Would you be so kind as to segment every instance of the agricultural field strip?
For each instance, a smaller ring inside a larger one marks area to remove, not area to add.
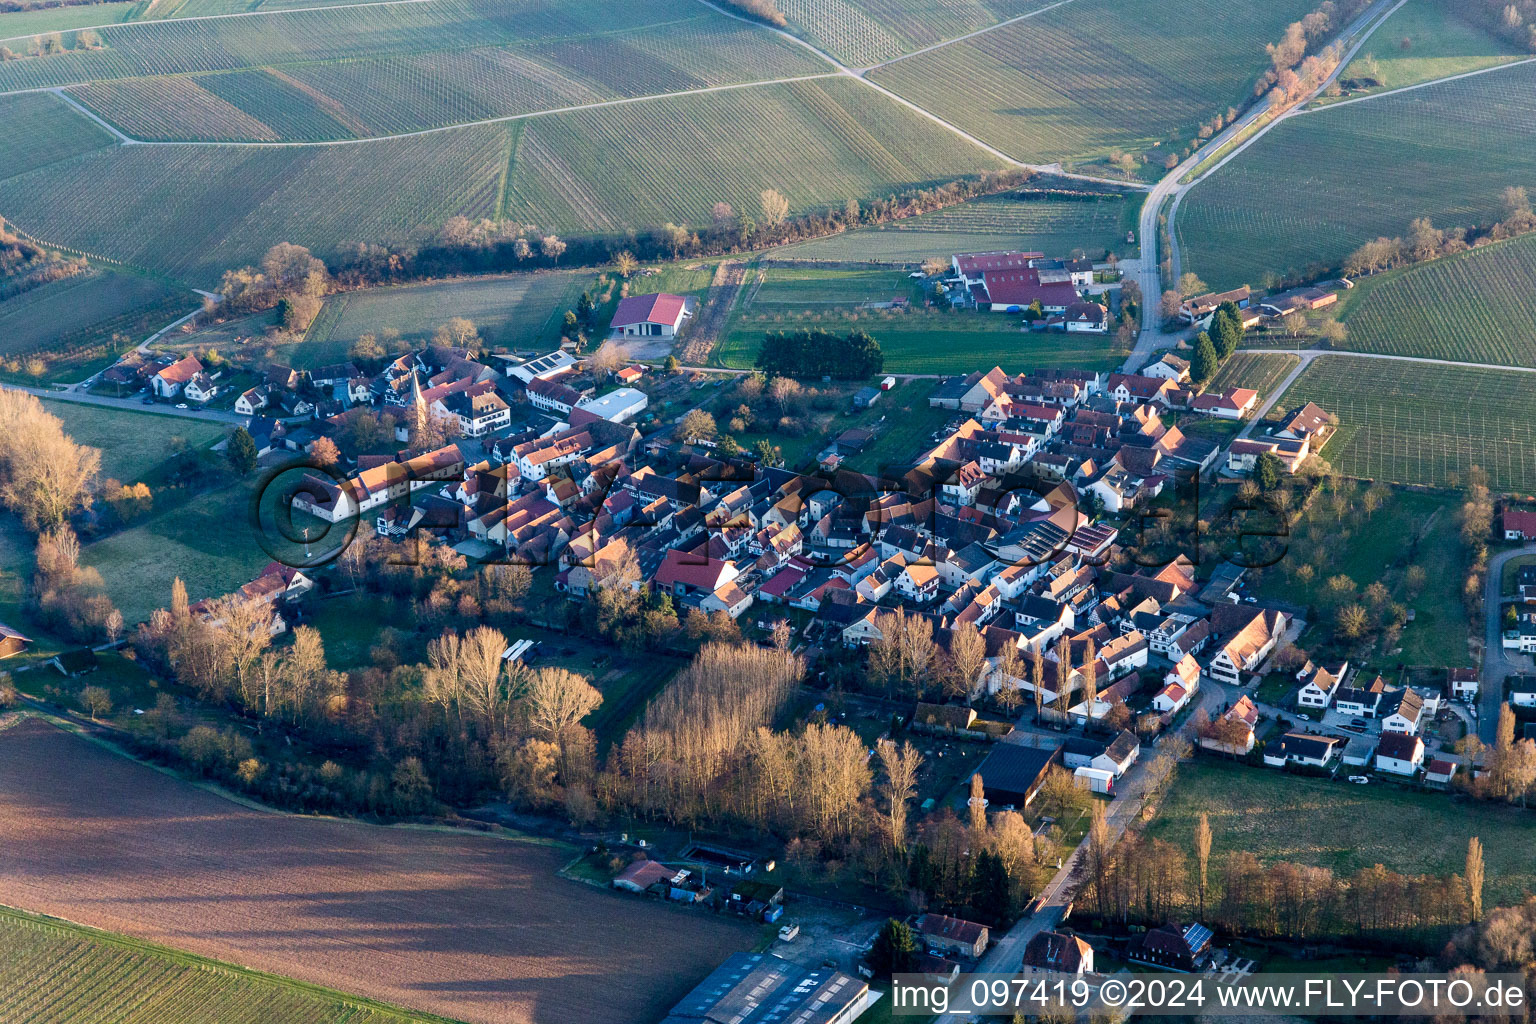
[[[46,91],[56,93],[79,112],[109,130],[124,145],[141,146],[219,148],[264,148],[335,147],[404,139],[484,126],[624,105],[651,102],[675,98],[840,77],[845,77],[836,71],[816,74],[704,87],[681,91],[620,98],[584,104],[499,116],[404,132],[347,139],[302,141],[296,140],[257,141],[253,140],[145,140],[128,136],[67,95],[64,88],[24,91]]]
[[[77,112],[89,119],[111,134],[122,144],[140,144],[140,141],[129,136],[72,97],[62,88],[45,90],[51,92]]]
[[[1478,69],[1416,83],[1398,88],[1340,101],[1317,107],[1293,109],[1287,116],[1301,116],[1319,113],[1373,100],[1384,98],[1429,87],[1509,69],[1536,62],[1536,57],[1527,57],[1486,68]]]
[[[1074,0],[1058,0],[1043,7],[955,37],[937,42],[855,71],[860,76],[898,62],[977,37],[1012,24],[1027,20],[1074,2]]]
[[[443,0],[363,0],[363,2],[328,4],[308,7],[238,12],[191,16],[176,18],[120,22],[72,28],[66,31],[75,32],[109,29],[114,31],[148,25],[161,25],[173,22],[188,22],[287,14],[357,8],[433,3]],[[37,33],[30,34],[8,37],[0,37],[0,43],[32,39]]]

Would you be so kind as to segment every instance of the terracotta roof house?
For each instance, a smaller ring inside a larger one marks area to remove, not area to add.
[[[687,300],[682,296],[665,293],[625,297],[619,303],[610,325],[612,331],[627,337],[674,337],[687,316]]]
[[[677,874],[677,870],[655,861],[643,859],[633,862],[611,880],[612,887],[635,892],[645,892],[658,883],[669,882]]]
[[[1258,401],[1258,393],[1251,389],[1233,387],[1220,392],[1208,392],[1197,397],[1189,404],[1192,411],[1204,413],[1220,418],[1239,419],[1247,415]]]
[[[157,371],[151,379],[151,386],[155,394],[159,397],[167,399],[175,397],[180,394],[186,384],[203,371],[204,367],[195,356],[187,355]]]
[[[1307,439],[1318,442],[1325,438],[1332,429],[1331,417],[1325,410],[1313,403],[1309,402],[1289,416],[1273,436],[1296,440]]]
[[[989,944],[989,930],[985,925],[962,919],[928,912],[918,919],[915,930],[920,934],[928,946],[974,958],[980,956]]]

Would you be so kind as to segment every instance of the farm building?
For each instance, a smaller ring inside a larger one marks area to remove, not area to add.
[[[1050,766],[1062,763],[1062,746],[1046,749],[1028,748],[1009,743],[999,743],[977,770],[982,777],[984,795],[990,806],[997,808],[1010,806],[1022,809],[1030,804],[1043,784]]]
[[[871,407],[881,396],[883,390],[874,386],[866,386],[861,388],[853,395],[852,402],[854,408],[861,409]]]
[[[929,948],[954,953],[973,958],[980,957],[989,945],[989,931],[985,925],[963,919],[929,913],[921,916],[916,923],[915,929]]]
[[[575,371],[576,361],[569,353],[558,350],[508,367],[507,374],[526,384],[535,379],[549,380]],[[514,357],[499,356],[496,358],[509,359]]]
[[[32,640],[19,632],[3,624],[0,624],[0,658],[11,657],[25,652],[32,642]]]
[[[630,864],[612,880],[611,885],[616,888],[638,893],[644,893],[660,883],[669,883],[678,872],[656,861],[641,859]]]
[[[1213,933],[1204,925],[1193,923],[1183,927],[1171,924],[1152,929],[1132,939],[1127,955],[1131,961],[1181,972],[1191,972],[1200,968],[1209,956]]]
[[[1104,795],[1113,795],[1115,776],[1113,772],[1101,769],[1084,766],[1076,768],[1073,775],[1080,785],[1094,793]]]
[[[847,1024],[861,1016],[879,997],[864,981],[828,968],[808,969],[779,957],[761,953],[738,953],[731,956],[672,1008],[660,1024],[765,1024],[770,1021],[794,1020],[800,1024]]]
[[[604,420],[619,423],[632,419],[647,408],[649,399],[645,393],[634,388],[623,387],[604,395],[579,401],[575,408]]]
[[[678,333],[685,318],[689,316],[686,297],[658,292],[657,294],[626,297],[620,301],[611,322],[612,332],[628,337],[673,337]]]
[[[1225,302],[1232,302],[1239,310],[1247,309],[1250,303],[1251,290],[1245,285],[1226,292],[1204,294],[1187,299],[1182,303],[1181,317],[1187,322],[1193,323],[1209,315]]]

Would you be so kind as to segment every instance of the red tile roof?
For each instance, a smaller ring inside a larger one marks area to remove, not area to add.
[[[649,323],[676,325],[680,319],[686,303],[685,297],[666,293],[632,296],[620,300],[610,326],[617,328],[632,324]]]
[[[1026,307],[1037,299],[1045,306],[1066,307],[1078,301],[1077,291],[1069,282],[1041,283],[1038,271],[1033,269],[989,271],[983,273],[983,283],[990,303],[1008,306],[1015,305]]]

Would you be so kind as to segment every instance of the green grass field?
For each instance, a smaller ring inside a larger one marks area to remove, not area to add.
[[[436,327],[459,315],[475,322],[487,347],[528,348],[551,346],[558,341],[563,312],[574,307],[583,289],[591,287],[597,278],[589,272],[508,275],[348,292],[331,297],[301,344],[290,352],[294,366],[309,367],[344,360],[350,347],[361,334],[396,330],[405,341],[419,345],[429,338]]]
[[[1299,357],[1292,355],[1269,354],[1258,352],[1239,351],[1234,353],[1223,363],[1208,387],[1219,391],[1229,387],[1243,387],[1258,391],[1263,398],[1267,398],[1270,393],[1299,362]]]
[[[1392,870],[1410,874],[1462,872],[1468,838],[1478,836],[1484,845],[1486,870],[1485,890],[1487,905],[1519,903],[1536,891],[1536,872],[1527,853],[1536,836],[1536,816],[1517,807],[1456,800],[1444,794],[1412,791],[1384,785],[1355,786],[1205,759],[1184,766],[1148,833],[1189,851],[1196,820],[1201,812],[1209,813],[1213,837],[1211,874],[1219,878],[1221,864],[1232,851],[1249,850],[1266,863],[1282,861],[1329,868],[1342,875],[1379,863]]]
[[[83,547],[81,563],[100,571],[110,597],[130,624],[146,619],[154,610],[169,604],[173,578],[181,577],[192,601],[223,595],[251,580],[272,558],[255,539],[248,514],[252,484],[244,482],[199,495],[183,503],[155,513],[137,525]]]
[[[866,330],[881,343],[887,373],[962,373],[1002,364],[1013,372],[1044,366],[1071,366],[1106,370],[1119,364],[1124,354],[1114,352],[1110,336],[1023,332],[1019,317],[963,311],[942,312],[915,307],[907,312],[859,309],[860,304],[911,295],[911,283],[901,270],[831,270],[769,267],[764,283],[742,303],[712,357],[720,366],[751,367],[768,332],[799,329]]]
[[[205,448],[221,438],[226,428],[219,423],[151,413],[127,406],[121,410],[72,402],[44,399],[45,409],[62,421],[65,431],[77,442],[101,450],[101,476],[132,482],[146,478],[169,456],[171,439],[180,438],[195,448]]]
[[[1183,249],[1183,268],[1196,272],[1213,288],[1262,283],[1268,274],[1312,276],[1335,266],[1362,243],[1380,236],[1401,236],[1415,217],[1429,216],[1440,228],[1490,223],[1500,215],[1500,193],[1510,185],[1536,186],[1536,65],[1522,65],[1469,78],[1291,117],[1194,188],[1180,205],[1176,226]]]
[[[986,197],[914,217],[788,246],[783,251],[794,258],[918,263],[929,257],[946,257],[954,253],[1014,249],[1060,255],[1084,254],[1098,259],[1108,251],[1134,256],[1135,246],[1126,244],[1126,231],[1135,229],[1142,198],[1141,193],[1089,201],[1023,201],[1007,193]]]
[[[134,2],[117,2],[67,7],[43,8],[30,10],[0,13],[0,44],[8,44],[14,50],[20,51],[35,34],[56,31],[66,31],[91,26],[117,24],[136,18],[148,4],[146,0],[134,0]]]
[[[1136,154],[1172,138],[1188,138],[1200,122],[1248,98],[1252,82],[1267,65],[1263,46],[1279,37],[1287,23],[1305,14],[1312,6],[1303,0],[1254,5],[1233,0],[1174,0],[1153,4],[1127,4],[1109,0],[1079,0],[1036,17],[893,64],[872,74],[872,79],[969,131],[1018,160],[1073,163],[1100,158],[1118,149]]]
[[[1372,78],[1380,83],[1375,89],[1399,88],[1499,64],[1515,58],[1515,52],[1508,44],[1458,17],[1458,5],[1452,0],[1410,0],[1380,26],[1358,56],[1340,73],[1341,80]]]
[[[1342,474],[1380,481],[1444,486],[1464,482],[1467,471],[1476,464],[1488,472],[1493,489],[1526,492],[1536,489],[1536,468],[1529,455],[1536,442],[1536,375],[1336,356],[1319,357],[1281,398],[1280,406],[1289,410],[1311,400],[1340,418],[1340,427],[1322,454]]]
[[[1257,575],[1256,593],[1267,599],[1326,607],[1325,582],[1338,573],[1355,580],[1358,593],[1377,580],[1388,586],[1394,598],[1416,613],[1402,631],[1402,654],[1376,656],[1371,665],[1378,671],[1392,673],[1398,664],[1432,667],[1455,667],[1467,664],[1467,623],[1459,592],[1466,575],[1466,560],[1458,533],[1457,498],[1395,490],[1388,501],[1367,517],[1355,496],[1342,521],[1334,516],[1326,496],[1320,496],[1293,527],[1285,560]],[[1422,590],[1413,594],[1404,581],[1410,564],[1424,568],[1426,581]],[[1304,584],[1293,572],[1303,564],[1313,565],[1314,577]]]
[[[1342,317],[1349,331],[1344,349],[1507,365],[1536,366],[1536,235],[1530,235],[1408,268],[1362,279],[1346,297]]]
[[[376,1002],[58,920],[0,907],[0,1019],[48,1024],[87,1020],[114,1021],[123,1024],[171,1024],[215,1020],[228,1024],[262,1024],[279,1020],[293,1024],[423,1024],[444,1019],[396,1009]]]

